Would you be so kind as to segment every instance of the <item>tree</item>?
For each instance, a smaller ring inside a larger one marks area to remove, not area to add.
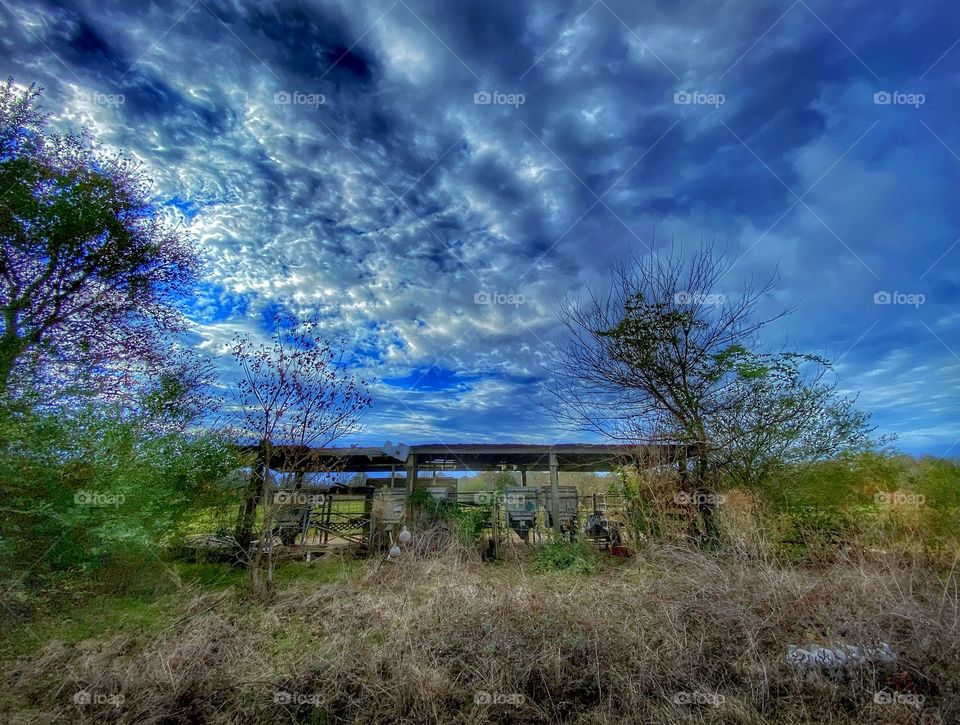
[[[763,317],[758,314],[760,300],[774,288],[775,278],[760,286],[744,285],[735,297],[718,291],[734,259],[706,244],[690,257],[674,252],[632,258],[615,270],[610,291],[605,295],[590,294],[586,301],[566,300],[560,316],[568,331],[567,343],[555,357],[553,375],[542,399],[560,421],[625,442],[666,442],[678,444],[681,477],[702,491],[710,494],[723,473],[738,469],[749,479],[771,469],[771,463],[826,454],[863,437],[865,419],[854,411],[850,403],[833,398],[834,387],[825,385],[817,373],[808,381],[801,372],[803,364],[824,367],[825,361],[809,355],[756,353],[760,330],[790,310]],[[707,530],[711,527],[712,506],[708,500],[699,508]]]
[[[47,128],[48,115],[38,109],[39,88],[18,89],[10,78],[0,89],[0,286],[0,397],[42,380],[54,385],[68,384],[107,393],[120,391],[136,371],[164,369],[170,354],[169,334],[184,330],[184,320],[176,306],[196,280],[200,265],[196,250],[182,229],[165,218],[151,198],[151,183],[141,166],[124,157],[101,154],[87,133],[54,133]]]
[[[827,379],[832,368],[828,360],[818,356],[798,353],[759,354],[735,346],[723,360],[734,375],[734,380],[723,396],[726,402],[710,422],[711,454],[714,466],[733,484],[759,490],[790,465],[805,464],[867,450],[884,443],[886,439],[873,440],[869,414],[855,408],[856,399],[838,394],[836,378]]]
[[[358,430],[360,420],[371,404],[367,382],[348,371],[345,346],[322,339],[319,321],[313,317],[301,320],[284,315],[276,320],[269,344],[255,343],[246,335],[236,335],[231,352],[241,371],[234,390],[241,417],[241,427],[245,436],[257,442],[258,458],[251,472],[250,484],[237,527],[237,541],[245,550],[251,541],[257,503],[263,503],[263,523],[256,552],[251,562],[251,576],[254,587],[259,588],[264,549],[272,537],[272,521],[277,507],[271,502],[273,487],[270,465],[275,458],[275,446],[284,445],[284,468],[296,467],[309,452],[309,448],[326,446]],[[267,581],[269,585],[271,570],[268,566]]]

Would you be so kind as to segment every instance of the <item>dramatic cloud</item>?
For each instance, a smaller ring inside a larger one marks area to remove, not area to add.
[[[780,273],[780,286],[766,303],[771,311],[798,305],[768,342],[824,353],[836,359],[844,389],[857,393],[884,433],[899,433],[906,451],[955,454],[960,450],[958,383],[960,376],[960,230],[957,201],[960,137],[953,112],[960,65],[960,16],[950,2],[897,3],[809,0],[699,2],[449,2],[435,0],[251,3],[218,2],[4,2],[0,4],[2,71],[20,83],[40,82],[56,125],[89,128],[102,143],[142,159],[155,179],[158,200],[179,216],[208,251],[209,281],[190,305],[198,345],[216,353],[238,328],[259,334],[278,308],[322,314],[330,334],[348,338],[359,368],[379,381],[364,440],[570,440],[534,403],[547,347],[557,336],[557,300],[605,283],[608,267],[626,254],[716,239],[741,255],[728,285]]]

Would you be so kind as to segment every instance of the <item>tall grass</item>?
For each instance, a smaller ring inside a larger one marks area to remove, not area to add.
[[[189,586],[183,589],[180,616],[161,631],[106,633],[71,645],[57,639],[6,666],[2,691],[6,713],[37,722],[59,717],[81,722],[652,722],[956,722],[960,717],[960,609],[955,571],[938,571],[917,554],[842,555],[825,569],[681,547],[650,545],[638,559],[585,576],[536,574],[529,553],[506,557],[499,566],[481,564],[452,539],[440,554],[414,547],[396,564],[376,560],[355,565],[319,563],[327,572],[310,578],[281,577],[272,601],[251,600],[240,588],[208,593]],[[894,666],[856,669],[839,676],[800,676],[786,662],[787,646],[812,643],[891,644],[899,659]],[[123,704],[75,706],[71,698],[78,691],[123,695]],[[889,703],[876,693],[898,694]]]

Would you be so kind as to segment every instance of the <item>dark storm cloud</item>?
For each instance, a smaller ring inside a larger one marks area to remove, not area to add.
[[[213,351],[240,326],[260,335],[264,322],[279,308],[322,314],[331,334],[346,336],[370,374],[382,380],[369,426],[371,439],[543,439],[553,425],[529,402],[543,373],[545,347],[557,337],[557,298],[605,283],[609,267],[626,253],[716,238],[744,255],[729,278],[730,288],[780,269],[781,285],[765,304],[772,310],[797,304],[800,311],[770,337],[834,356],[847,386],[912,450],[946,450],[960,435],[956,418],[960,260],[957,194],[960,136],[953,122],[952,90],[960,61],[960,18],[947,3],[785,2],[448,2],[439,0],[250,3],[203,0],[197,3],[8,3],[0,7],[3,72],[45,85],[56,124],[88,126],[103,142],[142,158],[156,179],[158,198],[183,218],[208,251],[210,279],[191,307],[202,346]],[[874,93],[926,93],[921,106],[874,103]],[[922,305],[874,304],[883,291],[925,294]],[[694,94],[723,94],[719,104],[682,102]],[[919,376],[940,391],[931,401]],[[513,304],[484,304],[499,293]]]

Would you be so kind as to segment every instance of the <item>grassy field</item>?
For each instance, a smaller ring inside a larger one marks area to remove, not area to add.
[[[846,558],[818,567],[782,564],[748,557],[663,546],[645,548],[635,559],[591,558],[590,566],[553,572],[556,551],[507,550],[502,562],[487,565],[457,547],[427,555],[411,554],[402,562],[326,560],[289,564],[278,570],[276,588],[266,599],[250,596],[240,570],[213,564],[169,564],[164,587],[139,594],[103,596],[3,632],[2,719],[7,722],[550,722],[784,722],[943,723],[960,721],[960,612],[954,571],[917,558],[885,553]],[[888,642],[898,657],[896,664],[857,667],[831,674],[800,675],[786,662],[788,644],[868,644]]]

